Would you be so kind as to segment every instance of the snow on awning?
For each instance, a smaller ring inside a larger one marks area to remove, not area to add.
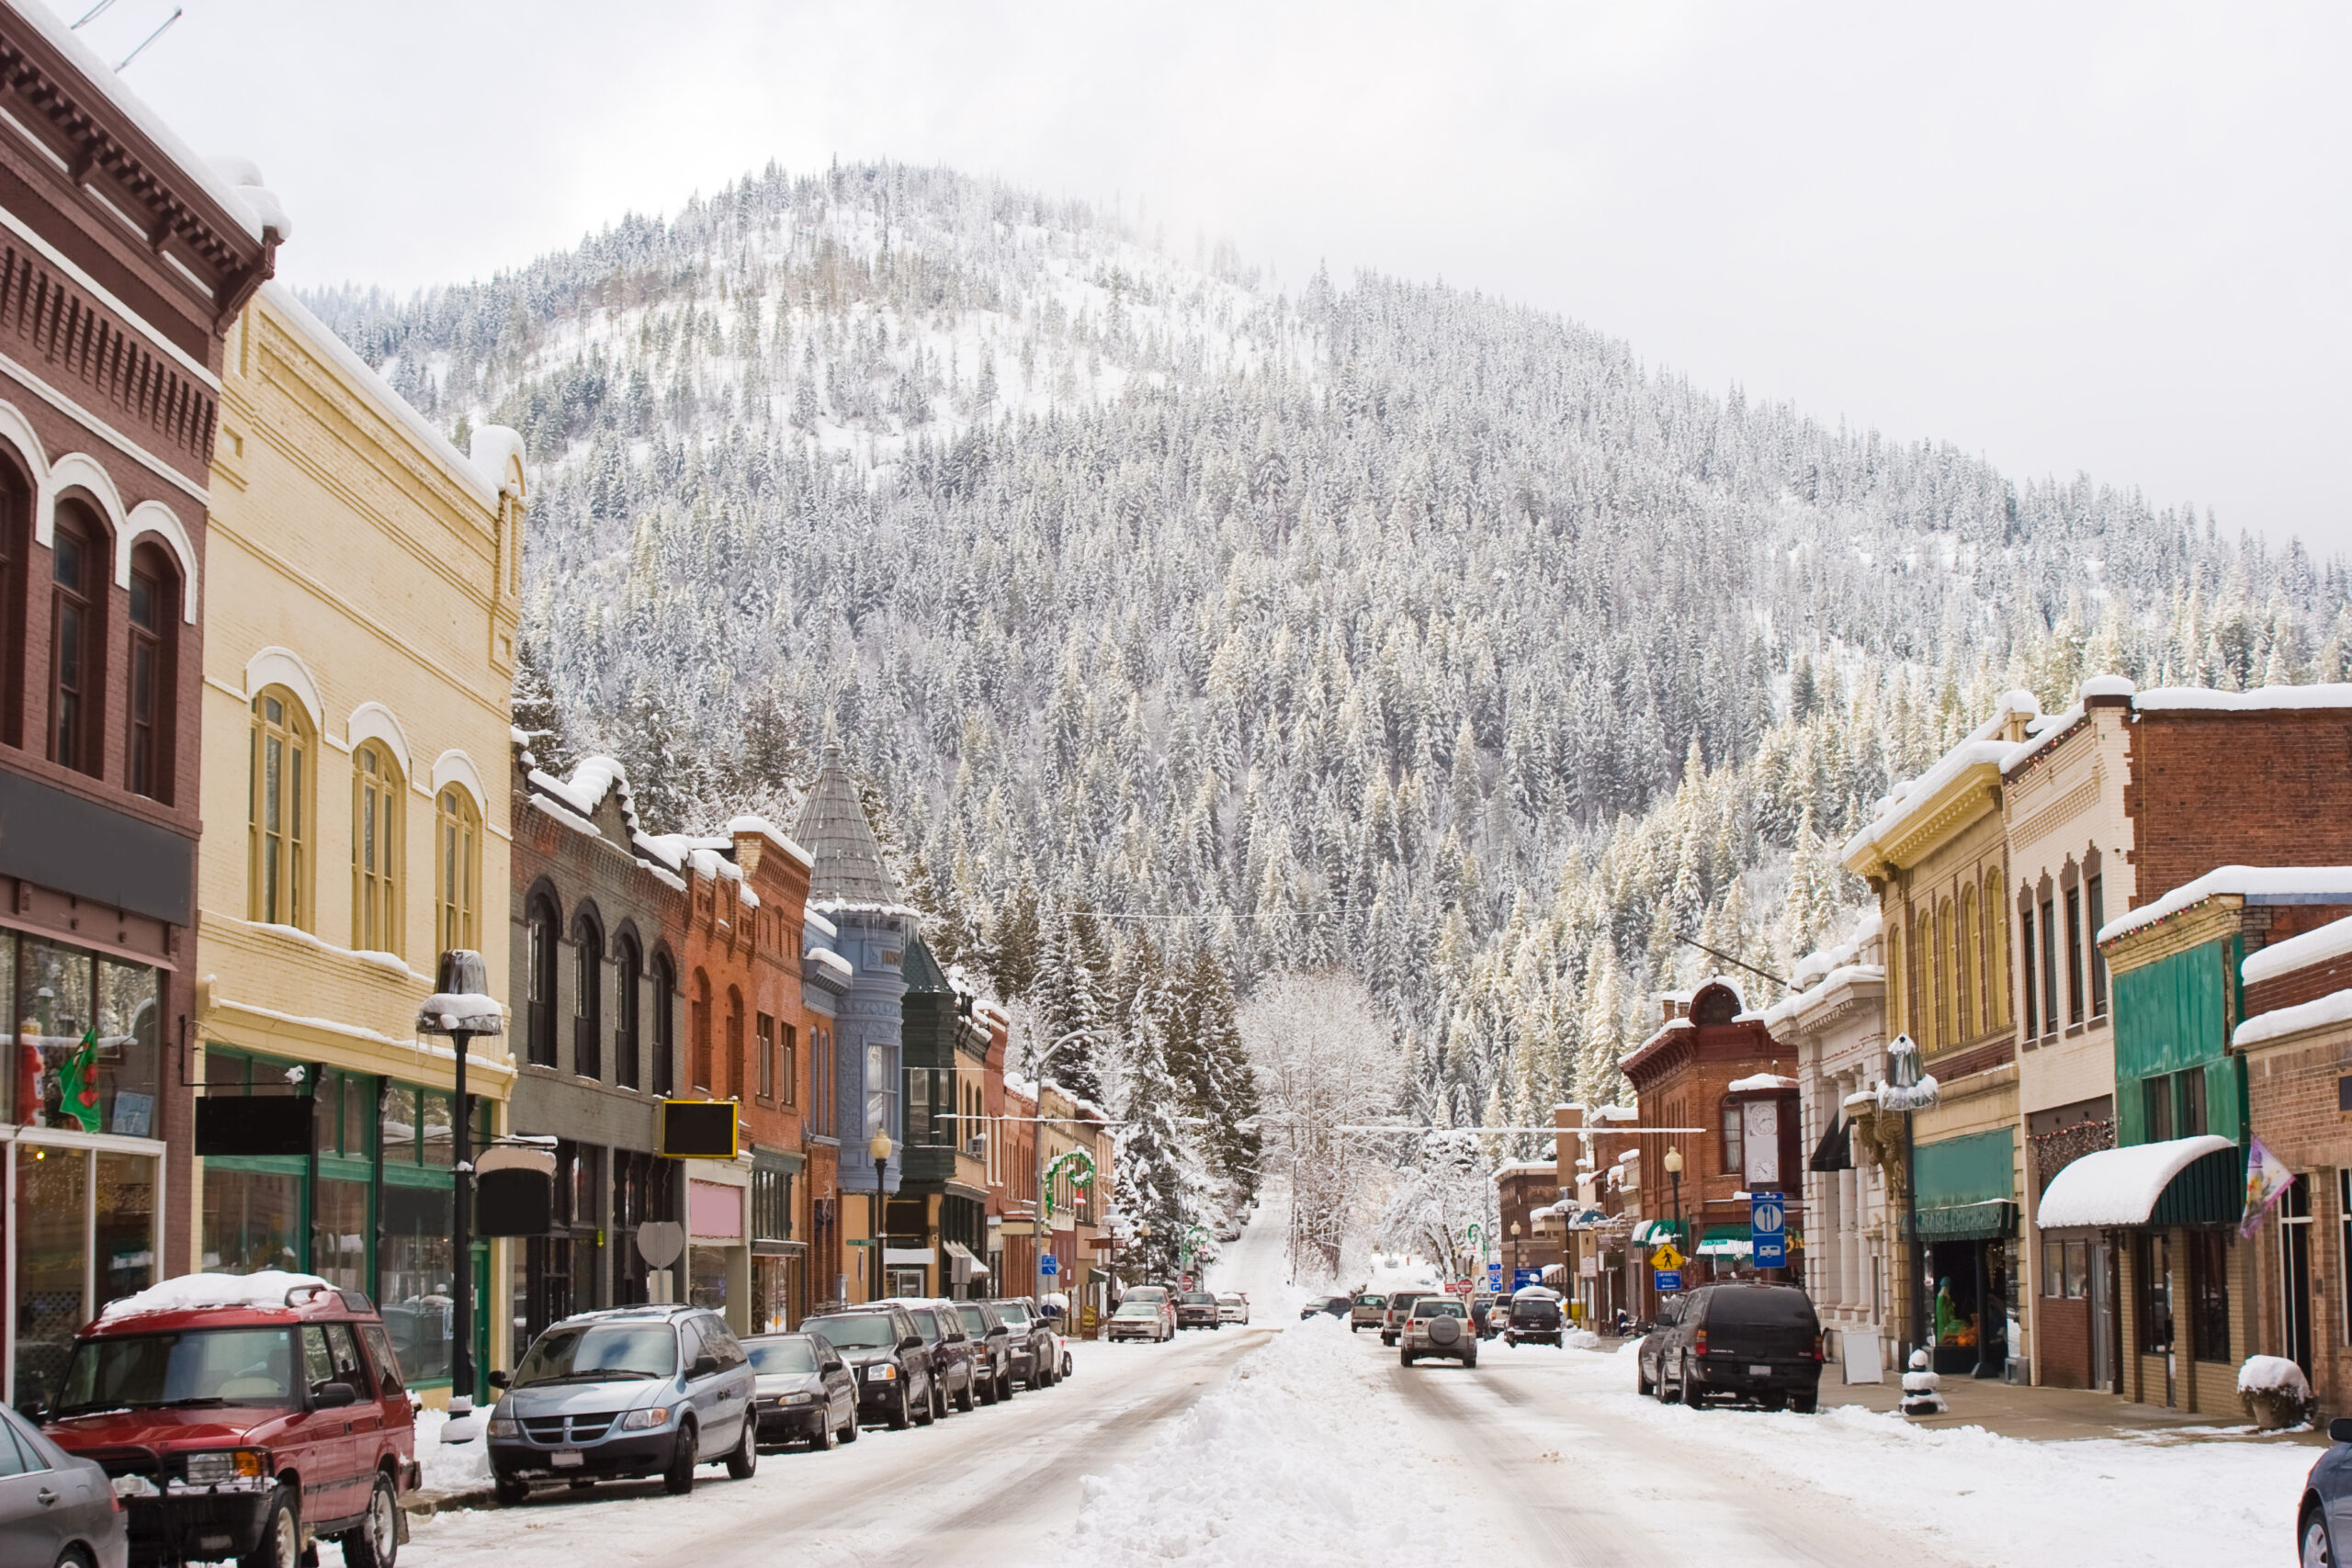
[[[2063,1168],[2045,1189],[2036,1213],[2037,1224],[2043,1230],[2088,1227],[2116,1228],[2145,1225],[2176,1181],[2205,1162],[2229,1165],[2234,1179],[2238,1150],[2232,1141],[2211,1134],[2197,1136],[2100,1151],[2083,1156]]]
[[[1677,1235],[1679,1232],[1675,1221],[1659,1219],[1646,1221],[1635,1225],[1629,1238],[1631,1245],[1641,1247],[1654,1246]]]

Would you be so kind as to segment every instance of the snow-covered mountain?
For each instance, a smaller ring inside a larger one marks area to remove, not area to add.
[[[527,709],[558,711],[569,743],[620,755],[662,829],[791,800],[831,730],[861,767],[948,960],[970,963],[1035,1010],[1046,1039],[1093,1021],[1127,1030],[1205,950],[1243,987],[1272,970],[1345,966],[1364,978],[1412,1051],[1419,1108],[1442,1118],[1524,1120],[1569,1094],[1609,1095],[1645,990],[1690,970],[1690,934],[1772,969],[1801,953],[1857,895],[1823,846],[2011,684],[2059,697],[2087,662],[2150,678],[2245,684],[2340,676],[2352,649],[2346,572],[2089,479],[2018,481],[1947,446],[1902,442],[1694,387],[1576,323],[1472,293],[1375,276],[1279,291],[1227,252],[1181,255],[1100,212],[945,171],[883,164],[752,175],[664,221],[636,217],[511,274],[400,301],[348,289],[310,302],[415,402],[450,428],[491,418],[523,429],[538,468],[529,548]]]

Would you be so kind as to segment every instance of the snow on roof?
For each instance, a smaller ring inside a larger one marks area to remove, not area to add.
[[[756,814],[741,814],[730,819],[726,826],[726,832],[730,836],[749,835],[761,837],[780,850],[794,856],[805,865],[814,866],[811,853],[763,818]]]
[[[2040,700],[2028,691],[2011,690],[1996,702],[1992,715],[1917,778],[1896,784],[1878,804],[1873,816],[1841,849],[1841,860],[1857,855],[1904,819],[1913,807],[1923,804],[1968,768],[1984,762],[1998,766],[2021,743],[2007,740],[2003,735],[2012,718],[2019,716],[2041,717]]]
[[[854,967],[833,949],[820,945],[813,945],[804,948],[804,957],[814,961],[823,967],[836,971],[844,979],[854,977]]]
[[[2162,687],[2136,694],[2134,707],[2140,711],[2222,711],[2243,712],[2352,707],[2352,683],[2319,683],[2295,686],[2270,686],[2239,694],[2199,687]]]
[[[328,1282],[316,1275],[277,1270],[263,1270],[249,1274],[198,1273],[175,1277],[108,1303],[98,1316],[101,1324],[152,1314],[226,1309],[257,1310],[286,1309],[288,1292],[307,1288],[329,1289]]]
[[[875,908],[886,913],[914,913],[904,908],[904,893],[888,869],[839,746],[828,744],[820,772],[794,829],[794,837],[813,849],[811,899],[837,908]]]
[[[1498,1181],[1507,1176],[1537,1173],[1554,1173],[1556,1168],[1555,1162],[1551,1160],[1521,1160],[1501,1163],[1496,1168],[1491,1179]]]
[[[1795,1089],[1799,1087],[1797,1078],[1768,1072],[1749,1076],[1731,1081],[1726,1087],[1726,1093],[1752,1092]]]
[[[2229,1139],[2209,1134],[2100,1151],[2081,1156],[2060,1170],[2045,1189],[2035,1218],[2040,1228],[2136,1226],[2144,1224],[2168,1184],[2199,1157],[2235,1146]]]
[[[2341,989],[2307,1002],[2256,1014],[2234,1027],[2231,1041],[2233,1047],[2245,1048],[2318,1028],[2352,1021],[2352,989]]]
[[[2237,896],[2253,905],[2352,903],[2352,866],[2256,867],[2226,864],[2189,882],[2099,928],[2096,940],[2101,944],[2168,918],[2216,896]]]
[[[2137,690],[2135,682],[2121,674],[2108,673],[2085,678],[2078,686],[2078,696],[2084,698],[2115,696],[2132,697]]]
[[[1637,1122],[1640,1116],[1637,1109],[1615,1105],[1604,1105],[1592,1112],[1595,1121]]]
[[[2249,986],[2352,953],[2352,918],[2343,919],[2277,942],[2246,956],[2241,968],[2242,979]]]

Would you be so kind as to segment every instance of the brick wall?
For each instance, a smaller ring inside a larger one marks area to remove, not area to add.
[[[2144,903],[2221,865],[2333,865],[2352,863],[2352,711],[2342,709],[2261,712],[2158,710],[2138,712],[2128,730],[2131,762],[2124,803],[2134,827],[2135,902]]]
[[[2040,1352],[2037,1361],[2041,1384],[2063,1388],[2086,1389],[2092,1387],[2091,1303],[2087,1298],[2061,1298],[2042,1296],[2039,1303]]]

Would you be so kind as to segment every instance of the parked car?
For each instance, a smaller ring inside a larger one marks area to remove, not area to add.
[[[235,1556],[264,1568],[295,1568],[309,1536],[337,1541],[347,1563],[384,1568],[393,1562],[406,1526],[401,1495],[418,1486],[412,1406],[384,1323],[366,1296],[309,1276],[270,1271],[247,1276],[187,1275],[113,1303],[77,1334],[55,1401],[39,1414],[55,1448],[97,1461],[127,1509],[128,1554],[141,1563]],[[74,1467],[74,1493],[87,1473]]]
[[[660,1476],[673,1495],[691,1492],[698,1465],[724,1461],[732,1479],[750,1479],[756,1471],[758,1433],[752,1401],[757,1377],[741,1345],[718,1313],[688,1304],[645,1304],[575,1314],[544,1329],[511,1372],[492,1371],[488,1382],[504,1392],[492,1409],[486,1433],[495,1493],[503,1504],[521,1504],[538,1480],[563,1480],[579,1488],[605,1480]]]
[[[862,1304],[803,1320],[802,1332],[820,1334],[840,1352],[856,1387],[859,1418],[886,1422],[893,1430],[903,1430],[912,1424],[929,1425],[935,1417],[930,1347],[904,1308],[887,1303]]]
[[[1323,1314],[1347,1320],[1351,1311],[1351,1298],[1344,1295],[1331,1295],[1312,1299],[1300,1310],[1301,1321]]]
[[[1377,1328],[1382,1326],[1386,1306],[1386,1296],[1376,1293],[1360,1293],[1354,1297],[1349,1318],[1351,1334],[1367,1326]]]
[[[1436,1293],[1426,1290],[1408,1290],[1391,1292],[1387,1297],[1381,1326],[1381,1338],[1384,1345],[1392,1348],[1396,1347],[1403,1324],[1409,1314],[1412,1304],[1425,1295]]]
[[[1058,1379],[1058,1364],[1062,1355],[1059,1339],[1051,1324],[1027,1297],[997,1299],[992,1304],[1008,1327],[1013,1375],[1031,1390],[1049,1386]]]
[[[976,1384],[981,1402],[992,1404],[1013,1397],[1015,1379],[1011,1329],[991,1303],[967,1301],[954,1303],[966,1336],[973,1343],[977,1375]]]
[[[931,1354],[933,1416],[944,1417],[951,1408],[967,1413],[975,1407],[979,1373],[975,1346],[966,1334],[955,1303],[938,1298],[884,1298],[906,1311]]]
[[[1468,1321],[1467,1309],[1460,1296],[1430,1293],[1416,1300],[1400,1328],[1399,1346],[1401,1365],[1413,1366],[1419,1359],[1435,1356],[1456,1359],[1467,1368],[1476,1366],[1477,1340]]]
[[[1543,1286],[1521,1287],[1511,1298],[1503,1334],[1507,1344],[1543,1343],[1557,1347],[1563,1344],[1564,1320],[1557,1296]]]
[[[1664,1400],[1661,1373],[1663,1359],[1668,1352],[1672,1328],[1689,1302],[1688,1296],[1671,1295],[1660,1299],[1657,1316],[1648,1332],[1634,1347],[1634,1351],[1638,1393]]]
[[[1229,1322],[1246,1325],[1250,1321],[1250,1307],[1246,1294],[1238,1292],[1217,1292],[1216,1299],[1219,1324]]]
[[[128,1522],[107,1472],[96,1461],[67,1453],[16,1412],[0,1407],[0,1557],[34,1564],[93,1565],[96,1568],[126,1568],[130,1551]]]
[[[1500,1299],[1494,1292],[1475,1292],[1468,1300],[1471,1321],[1480,1339],[1496,1337],[1501,1331],[1499,1319],[1507,1316],[1507,1307],[1500,1307]]]
[[[1159,1337],[1172,1336],[1177,1326],[1175,1312],[1175,1290],[1159,1285],[1136,1285],[1126,1289],[1120,1300],[1121,1307],[1132,1303],[1149,1303],[1164,1320],[1166,1333]]]
[[[2327,1427],[2332,1446],[2322,1454],[2309,1472],[2297,1519],[2298,1562],[2304,1568],[2330,1568],[2344,1561],[2333,1547],[2333,1527],[2339,1523],[2346,1526],[2348,1541],[2352,1541],[2352,1417],[2336,1417]]]
[[[1106,1322],[1105,1338],[1113,1343],[1132,1338],[1159,1342],[1171,1338],[1175,1331],[1162,1303],[1153,1301],[1130,1299],[1122,1303]]]
[[[1186,1291],[1178,1293],[1175,1300],[1176,1323],[1179,1329],[1194,1328],[1218,1329],[1221,1325],[1215,1294],[1204,1291]]]
[[[1661,1402],[1679,1401],[1699,1408],[1718,1398],[1755,1400],[1770,1409],[1815,1410],[1822,1367],[1821,1331],[1814,1308],[1804,1290],[1792,1284],[1755,1281],[1702,1286],[1662,1310],[1660,1324],[1637,1352],[1637,1376]]]
[[[837,1441],[854,1441],[858,1436],[856,1384],[841,1353],[820,1334],[807,1332],[754,1336],[741,1341],[755,1375],[754,1404],[758,1440],[765,1444],[805,1439],[813,1450],[831,1450]]]

